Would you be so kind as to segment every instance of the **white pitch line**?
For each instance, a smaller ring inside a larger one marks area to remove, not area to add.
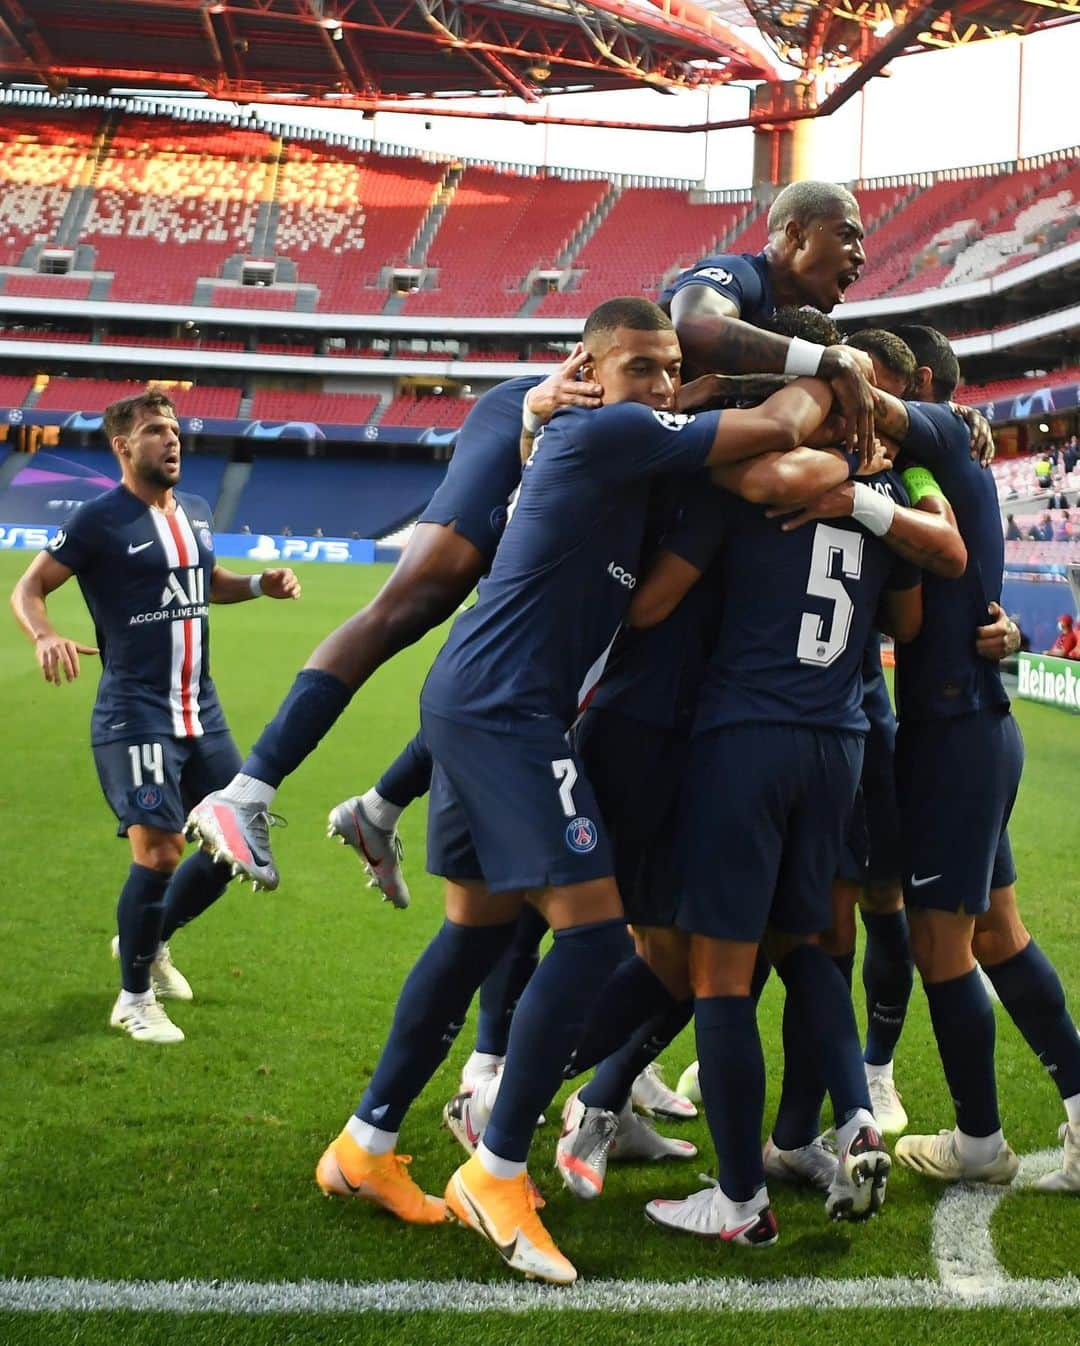
[[[23,1312],[145,1311],[180,1314],[203,1312],[258,1315],[289,1313],[318,1314],[400,1312],[528,1312],[540,1309],[575,1312],[684,1311],[781,1312],[799,1309],[1080,1309],[1080,1279],[1074,1276],[1050,1280],[1010,1278],[997,1261],[988,1231],[993,1211],[1011,1189],[982,1185],[960,1185],[945,1192],[935,1211],[931,1244],[940,1279],[898,1277],[845,1279],[805,1277],[758,1281],[722,1277],[674,1282],[595,1280],[564,1289],[506,1281],[261,1282],[235,1281],[113,1281],[54,1277],[0,1280],[0,1310]],[[1022,1157],[1019,1186],[1060,1164],[1058,1149]]]
[[[101,1281],[55,1278],[0,1281],[0,1309],[27,1312],[88,1311],[145,1311],[181,1314],[203,1312],[262,1315],[287,1313],[322,1314],[369,1312],[531,1312],[539,1309],[577,1312],[678,1311],[777,1312],[811,1308],[819,1310],[1017,1308],[1080,1308],[1080,1280],[1038,1281],[1005,1280],[979,1295],[953,1293],[937,1282],[915,1278],[875,1278],[832,1280],[807,1276],[758,1283],[739,1278],[663,1283],[644,1281],[589,1281],[565,1290],[513,1282],[409,1281],[350,1283],[308,1280],[299,1282]]]

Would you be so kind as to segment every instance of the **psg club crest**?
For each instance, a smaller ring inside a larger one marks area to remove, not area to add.
[[[596,825],[589,818],[581,816],[573,819],[567,826],[566,833],[566,842],[570,849],[580,854],[587,854],[596,847],[598,836]]]
[[[163,795],[161,789],[155,785],[143,785],[136,790],[135,799],[138,806],[145,810],[155,810],[161,807],[163,800]]]

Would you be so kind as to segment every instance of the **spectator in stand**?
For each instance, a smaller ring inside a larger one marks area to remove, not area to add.
[[[1065,444],[1062,455],[1065,474],[1071,474],[1080,459],[1080,445],[1075,434]]]
[[[1070,507],[1068,498],[1064,491],[1060,491],[1056,496],[1052,494],[1048,503],[1050,509],[1059,509],[1067,512]]]
[[[1049,513],[1044,512],[1029,534],[1030,540],[1048,542],[1053,540],[1053,525]]]
[[[1024,536],[1017,523],[1013,514],[1007,515],[1007,526],[1005,534],[1005,540],[1010,541],[1023,540]]]
[[[324,531],[321,527],[318,526],[314,529],[313,536],[317,538],[321,538],[325,536]]]
[[[1074,624],[1072,616],[1068,614],[1062,614],[1058,620],[1058,635],[1052,646],[1045,652],[1049,655],[1065,658],[1073,657],[1078,645],[1078,638],[1073,628]]]
[[[1052,486],[1053,470],[1049,457],[1044,450],[1035,462],[1034,469],[1039,489],[1049,490]]]
[[[1053,523],[1053,536],[1055,541],[1065,541],[1071,538],[1074,532],[1074,526],[1070,517],[1067,502],[1059,507],[1063,510],[1061,517]],[[1065,500],[1063,494],[1061,499]]]

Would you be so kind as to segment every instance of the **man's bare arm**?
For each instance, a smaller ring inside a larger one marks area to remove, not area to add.
[[[706,459],[706,465],[712,467],[727,463],[739,462],[766,453],[787,453],[803,444],[823,422],[831,410],[833,399],[832,390],[828,384],[817,378],[800,378],[774,394],[758,407],[726,411],[719,418],[712,447]]]
[[[48,617],[46,602],[48,595],[70,579],[73,572],[44,551],[36,556],[15,586],[11,596],[11,604],[16,620],[33,643],[39,665],[46,680],[58,686],[64,678],[70,682],[79,675],[79,654],[96,655],[99,649],[63,637],[54,628]]]
[[[635,592],[627,617],[628,624],[633,627],[645,628],[657,625],[672,612],[700,579],[703,572],[681,557],[672,552],[660,550],[651,568]]]

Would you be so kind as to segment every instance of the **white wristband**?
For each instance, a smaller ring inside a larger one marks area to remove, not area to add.
[[[790,341],[784,369],[785,375],[806,376],[813,376],[817,374],[825,351],[825,346],[794,337]]]
[[[522,423],[525,433],[531,436],[535,436],[544,424],[545,420],[531,411],[526,400],[523,402]]]
[[[854,487],[854,496],[852,517],[876,536],[883,537],[888,533],[892,525],[896,509],[895,501],[889,496],[861,482],[855,482]]]
[[[252,597],[257,598],[263,596],[262,577],[261,573],[250,576],[250,588]]]

